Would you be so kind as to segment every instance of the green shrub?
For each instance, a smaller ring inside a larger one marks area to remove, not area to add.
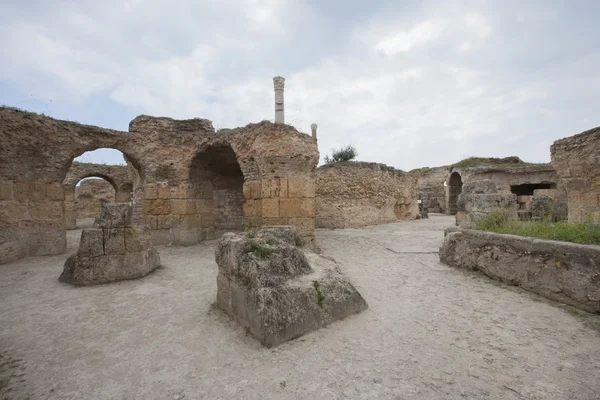
[[[259,258],[264,259],[268,258],[274,251],[270,248],[265,246],[257,241],[252,239],[247,239],[245,245],[243,252],[246,254],[251,253],[255,255]]]
[[[353,145],[348,145],[337,150],[332,150],[332,156],[326,155],[324,159],[325,163],[330,164],[330,163],[339,162],[350,161],[356,158],[359,155]]]
[[[531,221],[520,221],[511,219],[508,210],[494,210],[483,220],[476,224],[476,229],[491,232],[552,240],[571,242],[582,244],[600,244],[600,225],[591,221],[582,223],[570,223],[563,221],[556,222],[551,220]]]

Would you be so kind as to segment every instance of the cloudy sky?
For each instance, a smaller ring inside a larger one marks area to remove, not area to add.
[[[517,156],[532,162],[549,162],[549,146],[554,140],[600,125],[600,2],[595,0],[486,1],[314,0],[3,0],[0,5],[0,103],[62,118],[127,131],[129,121],[139,114],[185,118],[201,117],[212,120],[216,128],[234,127],[273,118],[273,75],[286,76],[286,122],[307,133],[313,121],[319,124],[319,146],[322,156],[336,146],[354,144],[361,160],[382,162],[403,169],[449,164],[469,156]],[[85,160],[112,163],[121,161],[114,153],[101,151],[86,155]]]

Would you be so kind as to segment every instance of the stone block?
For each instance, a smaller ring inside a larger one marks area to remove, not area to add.
[[[169,215],[157,215],[157,229],[168,229],[179,226],[179,215],[171,214],[167,214]]]
[[[24,219],[26,215],[25,211],[26,209],[25,204],[17,201],[0,201],[0,221],[9,221],[13,220],[18,221]]]
[[[144,217],[144,221],[147,226],[151,229],[158,229],[158,216],[154,215],[145,215]]]
[[[300,204],[300,212],[302,217],[312,217],[314,218],[316,214],[315,203],[315,198],[302,198]]]
[[[31,220],[20,220],[22,221],[18,221],[18,226],[21,231],[29,234],[34,233],[38,233],[40,230],[40,225],[39,221]]]
[[[271,226],[284,225],[288,225],[289,223],[289,218],[283,217],[278,217],[276,218],[264,218],[262,219],[263,223],[263,226]]]
[[[171,229],[171,240],[174,245],[185,246],[193,245],[199,243],[201,234],[199,228],[194,228],[192,229]]]
[[[104,253],[107,255],[119,255],[125,253],[124,228],[117,228],[113,229],[103,229],[104,241]]]
[[[12,181],[4,180],[0,180],[0,201],[13,201],[14,199],[14,194],[13,187],[14,185]]]
[[[520,203],[528,203],[532,201],[533,197],[534,196],[528,195],[520,195],[522,196],[517,196],[517,202]]]
[[[293,198],[305,197],[314,198],[315,196],[315,179],[292,178],[288,178],[288,197]]]
[[[243,206],[243,212],[245,217],[258,217],[262,216],[262,200],[246,200],[246,201]]]
[[[282,217],[300,217],[304,216],[303,211],[304,208],[303,199],[297,198],[291,198],[287,199],[281,198],[279,204],[279,215]],[[314,202],[313,205],[314,208]]]
[[[315,218],[289,218],[289,223],[295,226],[300,236],[309,236],[314,235],[315,227]]]
[[[66,229],[65,219],[47,219],[38,221],[39,223],[39,227],[40,231],[47,231],[45,230],[56,231]]]
[[[144,203],[144,214],[149,215],[147,214],[158,215],[170,214],[170,200],[162,199],[157,200],[146,200]]]
[[[124,235],[125,251],[127,253],[138,252],[143,251],[151,247],[150,236],[147,230],[142,227],[128,227],[123,230]]]
[[[94,222],[94,228],[105,228],[109,229],[114,228],[120,228],[130,226],[132,222],[132,207],[126,203],[113,203],[104,205],[100,213],[96,218]]]
[[[248,182],[243,183],[243,191],[245,199],[250,200],[258,199],[262,198],[262,186],[260,181],[252,181]]]
[[[201,228],[202,226],[202,218],[200,214],[192,214],[190,215],[180,215],[179,218],[179,225],[178,225],[180,229],[190,229]]]
[[[191,197],[192,197],[190,184],[186,182],[183,182],[178,185],[174,186],[171,186],[170,191],[170,198],[173,199],[187,199]]]
[[[29,204],[29,212],[32,219],[40,220],[41,219],[55,219],[64,218],[64,206],[65,206],[63,201],[39,201],[35,202],[31,201]]]
[[[102,229],[84,229],[81,235],[79,247],[78,254],[83,257],[95,257],[99,256],[104,255],[104,233]]]
[[[263,218],[275,218],[279,217],[279,198],[266,198],[262,200],[262,214]]]
[[[157,193],[158,199],[170,199],[171,197],[171,190],[170,186],[158,185],[157,186]]]
[[[147,200],[154,200],[158,199],[158,197],[157,184],[153,183],[150,183],[145,185],[144,190],[144,198]]]
[[[212,212],[212,211],[214,207],[214,203],[213,199],[199,199],[195,200],[195,205],[196,213],[199,213]]]
[[[223,235],[215,253],[219,271],[217,278],[217,305],[266,347],[272,347],[320,328],[332,322],[360,312],[366,309],[367,305],[363,298],[343,275],[335,262],[313,253],[305,253],[295,246],[295,238],[290,240],[279,236],[279,228],[274,230],[260,230],[251,237],[229,233]],[[267,248],[269,252],[268,258],[247,249],[248,241],[255,242],[257,248]]]
[[[65,209],[65,212],[76,212],[76,203],[73,201],[65,201],[64,205]]]
[[[56,182],[52,182],[52,183],[47,184],[46,191],[46,195],[49,200],[61,201],[65,200],[65,193],[63,187],[60,183]]]
[[[263,221],[262,217],[245,217],[244,220],[245,225],[247,229],[249,229],[262,226],[263,225]]]
[[[202,227],[214,227],[215,221],[214,215],[211,211],[210,213],[205,213],[199,214],[201,217],[201,221]]]
[[[46,188],[44,183],[41,183],[29,181],[16,181],[13,185],[13,192],[15,200],[21,201],[25,200],[36,201],[41,201],[45,200],[46,196]]]
[[[196,213],[196,200],[190,199],[170,199],[171,205],[171,213],[181,215],[187,215]]]
[[[261,181],[261,198],[280,198],[288,197],[287,179],[281,179],[273,179],[265,180]]]

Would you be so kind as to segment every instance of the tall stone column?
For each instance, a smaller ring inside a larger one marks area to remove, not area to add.
[[[316,123],[312,123],[311,126],[312,138],[316,140],[317,138],[317,129],[318,125]]]
[[[284,88],[285,78],[278,76],[273,78],[274,87],[275,95],[275,123],[281,123],[281,124],[285,123],[284,110]]]

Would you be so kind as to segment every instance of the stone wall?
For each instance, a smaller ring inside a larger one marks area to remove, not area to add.
[[[42,185],[54,188],[64,181],[74,159],[85,152],[100,148],[118,149],[138,173],[137,184],[133,192],[133,221],[149,223],[154,243],[194,244],[208,237],[215,231],[213,183],[217,176],[229,174],[232,169],[210,161],[220,160],[222,148],[229,149],[237,169],[244,182],[242,192],[245,196],[244,223],[248,226],[288,223],[296,225],[307,242],[314,240],[314,178],[319,156],[315,140],[288,125],[263,122],[239,128],[215,131],[210,121],[203,119],[181,120],[140,116],[130,123],[129,132],[123,132],[59,120],[10,108],[0,108],[0,178],[4,183],[1,198],[13,203],[10,213],[0,219],[0,246],[21,249],[10,253],[21,257],[27,254],[50,254],[63,252],[66,233],[64,200],[74,201],[73,197],[53,193],[63,204],[54,209],[38,213],[42,221],[62,221],[51,227],[31,226],[18,221],[29,221],[25,210],[38,200],[37,192],[19,190],[19,196],[15,198],[13,187]],[[44,246],[35,249],[28,244],[43,234],[49,238]],[[204,165],[210,173],[198,172],[196,165]],[[14,257],[2,256],[0,264]],[[206,164],[198,163],[197,159],[209,160]]]
[[[76,214],[76,218],[88,218],[97,216],[101,212],[103,204],[114,203],[115,201],[115,191],[112,185],[104,179],[87,179],[80,182],[80,185],[76,187],[75,192]]]
[[[357,227],[380,224],[400,220],[414,220],[418,214],[418,202],[417,178],[382,164],[353,162],[343,163],[326,164],[317,169],[316,196],[317,227],[328,228],[338,228]]]
[[[551,147],[551,161],[567,193],[568,203],[568,218],[571,223],[593,219],[600,222],[600,127],[587,131],[570,137],[555,141]]]
[[[462,227],[469,228],[475,227],[477,223],[483,220],[493,211],[499,209],[506,209],[515,220],[517,217],[517,196],[512,193],[499,193],[494,182],[488,179],[467,181],[463,186],[462,191],[458,197],[456,220],[456,224]]]
[[[600,314],[600,246],[584,245],[577,244],[471,230],[459,230],[452,228],[446,231],[444,242],[440,250],[440,261],[451,266],[481,271],[488,276],[539,294],[550,299],[569,304],[586,311]]]
[[[445,188],[444,183],[449,175],[450,167],[446,166],[442,167],[432,168],[423,168],[411,171],[409,174],[417,177],[418,181],[419,198],[422,202],[423,208],[429,212],[436,213],[446,213]]]

